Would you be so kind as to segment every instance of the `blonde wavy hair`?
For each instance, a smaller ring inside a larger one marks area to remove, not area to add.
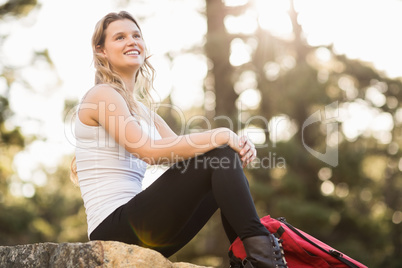
[[[113,68],[107,59],[99,52],[99,48],[103,48],[105,44],[106,34],[106,30],[111,23],[115,21],[128,19],[135,23],[139,30],[142,37],[142,32],[138,23],[131,14],[125,11],[122,11],[118,13],[113,12],[106,15],[96,24],[92,39],[93,62],[96,70],[95,77],[95,85],[102,84],[107,84],[114,88],[124,99],[132,115],[136,117],[141,117],[149,122],[150,119],[146,120],[149,116],[138,104],[135,100],[138,100],[149,105],[154,102],[150,93],[153,87],[153,83],[155,76],[155,71],[149,61],[149,58],[147,50],[145,50],[145,59],[143,64],[135,75],[135,86],[134,93],[127,89],[122,79],[118,73],[113,70]],[[74,184],[78,184],[76,161],[75,155],[71,163],[71,173],[70,177]]]

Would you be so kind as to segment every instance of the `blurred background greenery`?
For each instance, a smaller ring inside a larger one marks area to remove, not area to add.
[[[337,52],[332,45],[314,46],[308,42],[293,1],[289,1],[288,16],[291,31],[286,39],[276,35],[261,23],[247,25],[235,20],[256,13],[255,1],[237,1],[205,0],[197,7],[206,24],[205,38],[195,45],[166,52],[162,55],[172,64],[177,57],[190,54],[203,58],[208,67],[202,80],[201,104],[185,108],[185,123],[192,119],[186,132],[209,128],[208,123],[213,127],[223,126],[247,133],[257,145],[261,168],[256,163],[245,170],[249,179],[253,196],[260,216],[286,217],[289,222],[348,255],[371,267],[402,267],[402,157],[400,149],[402,145],[402,85],[401,78],[391,78],[368,63],[350,58]],[[0,63],[0,192],[0,246],[50,241],[55,242],[87,241],[85,212],[79,190],[69,181],[69,167],[72,154],[63,155],[52,168],[39,165],[32,172],[17,172],[17,166],[30,165],[17,157],[36,141],[48,142],[48,138],[41,133],[26,135],[20,130],[25,125],[9,124],[15,114],[10,104],[10,98],[17,85],[31,91],[33,85],[25,75],[23,66],[16,66],[3,59]],[[170,259],[218,267],[228,267],[227,250],[229,246],[217,214],[212,219],[196,238]],[[19,22],[41,9],[41,3],[34,0],[10,0],[0,2],[0,20],[2,25]],[[165,108],[186,96],[174,96],[174,91],[161,98],[163,105],[158,111],[179,134],[184,120],[173,109]],[[47,49],[35,50],[28,65],[52,74],[57,78],[57,70]],[[309,153],[308,148],[322,154],[337,151],[336,161],[325,162]],[[65,97],[64,112],[57,115],[61,120],[78,102],[77,98]],[[123,9],[129,5],[149,5],[153,1],[117,1],[115,8]],[[0,55],[4,55],[3,46],[11,31],[2,30],[0,37]],[[304,127],[306,120],[319,110],[322,120]],[[234,124],[230,125],[216,116],[228,116]],[[36,150],[38,158],[46,157],[46,151]],[[57,88],[61,81],[52,77],[52,85]],[[195,116],[202,115],[208,120],[194,120]],[[236,50],[243,56],[233,57]],[[180,17],[171,17],[183,24]],[[96,21],[86,22],[94,26]]]

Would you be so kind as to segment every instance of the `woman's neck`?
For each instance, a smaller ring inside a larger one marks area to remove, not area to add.
[[[124,83],[127,90],[133,93],[134,93],[135,81],[135,75],[131,75],[129,76],[121,76],[122,79]]]

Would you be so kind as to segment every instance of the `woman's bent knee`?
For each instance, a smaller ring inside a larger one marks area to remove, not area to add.
[[[205,154],[203,160],[205,165],[206,164],[209,168],[216,169],[232,169],[237,167],[241,167],[241,162],[237,152],[232,149],[231,147],[227,146],[224,146],[213,149]]]
[[[224,156],[228,157],[232,157],[238,154],[237,153],[237,152],[230,147],[231,146],[225,145],[216,148],[206,153],[206,155],[218,157],[224,157]]]

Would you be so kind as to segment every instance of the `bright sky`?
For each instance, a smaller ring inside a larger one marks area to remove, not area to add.
[[[199,11],[203,11],[205,4],[203,0],[188,1],[176,0],[127,1],[133,4],[119,7],[111,0],[39,0],[42,6],[39,10],[23,20],[9,22],[6,27],[2,27],[1,32],[10,34],[2,48],[0,56],[8,65],[19,66],[29,65],[34,50],[48,49],[60,79],[41,62],[23,69],[22,74],[34,89],[27,89],[22,83],[15,83],[11,91],[10,104],[16,115],[8,124],[21,126],[24,133],[46,137],[47,141],[36,141],[17,157],[15,163],[20,177],[24,180],[37,180],[36,184],[43,183],[43,175],[39,172],[32,178],[36,166],[41,163],[50,168],[55,165],[62,155],[73,151],[73,146],[66,142],[62,114],[65,98],[79,99],[93,84],[93,74],[90,38],[96,22],[104,15],[111,11],[127,10],[139,19],[148,48],[153,56],[151,60],[158,73],[155,86],[161,98],[165,97],[171,92],[175,104],[185,109],[203,102],[202,82],[207,72],[207,61],[203,55],[183,54],[176,56],[172,64],[163,56],[167,52],[174,54],[195,44],[202,44],[206,30],[206,21]],[[385,72],[391,77],[402,77],[402,38],[400,38],[400,25],[402,25],[402,1],[394,0],[295,0],[296,7],[300,14],[300,22],[311,45],[327,45],[333,43],[336,52],[372,63],[377,68]],[[255,0],[256,8],[239,17],[229,17],[224,21],[229,32],[253,33],[258,24],[275,35],[285,39],[290,38],[291,25],[286,13],[289,6],[288,0]],[[232,43],[231,63],[236,66],[250,60],[249,52],[251,47],[239,39]],[[247,0],[225,0],[226,5],[237,5],[247,2]],[[260,98],[258,91],[253,90],[243,93],[249,97]],[[4,90],[4,81],[0,79],[0,95]],[[355,109],[364,112],[364,104],[359,108],[357,103]],[[275,65],[271,69],[275,76]],[[28,189],[26,195],[33,192]]]

